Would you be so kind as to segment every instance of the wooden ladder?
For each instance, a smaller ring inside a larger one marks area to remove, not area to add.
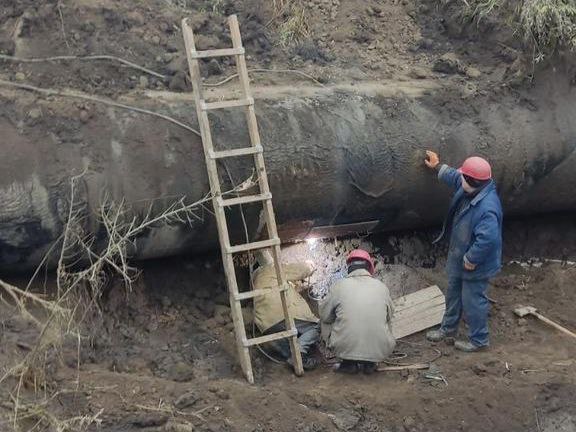
[[[299,376],[303,374],[303,369],[296,329],[287,298],[288,285],[281,264],[281,250],[267,174],[254,106],[254,100],[251,96],[248,72],[237,17],[233,14],[228,20],[232,40],[233,48],[196,51],[193,31],[185,18],[182,22],[183,34],[192,83],[212,197],[219,235],[219,239],[230,298],[230,303],[241,367],[248,381],[253,384],[254,380],[249,349],[253,346],[281,339],[289,338],[295,374]],[[249,339],[246,334],[240,301],[271,293],[269,288],[239,293],[233,258],[234,254],[271,247],[278,285],[271,289],[279,293],[283,308],[286,331]],[[242,99],[213,102],[205,102],[199,60],[213,57],[234,56],[241,88]],[[251,146],[244,148],[215,151],[213,144],[208,114],[210,110],[229,108],[244,107],[249,131]],[[225,208],[237,205],[262,202],[267,230],[268,240],[231,246],[225,212]],[[258,176],[259,194],[223,199],[216,160],[242,156],[253,156],[255,171]]]

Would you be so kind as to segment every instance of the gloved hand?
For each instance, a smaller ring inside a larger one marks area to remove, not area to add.
[[[436,169],[440,162],[438,154],[432,151],[427,150],[426,152],[427,158],[424,162],[425,162],[426,166],[432,169]]]

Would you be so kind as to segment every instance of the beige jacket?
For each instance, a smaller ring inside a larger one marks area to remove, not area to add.
[[[270,292],[272,293],[254,298],[254,317],[255,323],[259,330],[263,332],[284,319],[281,300],[279,292]],[[312,313],[308,304],[301,295],[297,292],[293,283],[288,283],[289,287],[287,292],[288,304],[290,305],[293,317],[295,319],[312,322],[319,322],[318,318]],[[275,270],[273,265],[267,265],[256,270],[253,277],[253,283],[254,289],[263,289],[278,286]],[[288,281],[296,281],[305,279],[314,271],[313,267],[307,263],[294,263],[292,264],[283,264],[284,272]]]
[[[384,360],[392,354],[395,346],[395,339],[392,334],[390,323],[394,312],[394,307],[387,286],[370,275],[368,271],[360,269],[353,272],[333,285],[328,295],[319,305],[319,312],[327,345],[340,359],[378,362]]]

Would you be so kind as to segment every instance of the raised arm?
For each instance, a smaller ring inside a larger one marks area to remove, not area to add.
[[[461,176],[458,170],[452,168],[445,164],[440,164],[440,160],[438,154],[432,151],[427,150],[426,153],[427,157],[424,162],[427,167],[434,170],[438,172],[438,179],[442,181],[452,188],[457,189],[461,186]]]

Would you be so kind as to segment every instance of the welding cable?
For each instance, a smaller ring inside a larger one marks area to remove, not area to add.
[[[432,350],[436,352],[435,356],[428,360],[423,361],[414,363],[406,363],[387,360],[381,362],[392,366],[411,366],[415,364],[421,363],[425,363],[430,364],[442,357],[442,352],[436,348],[432,348]],[[400,342],[406,342],[404,341],[397,341]]]
[[[391,360],[400,360],[405,358],[408,357],[408,354],[400,351],[394,350],[391,357]]]
[[[256,345],[258,351],[271,361],[278,364],[285,364],[288,362],[273,357],[273,356],[265,351],[260,345]],[[256,330],[255,323],[253,320],[252,325],[252,338],[257,337],[255,336]]]

